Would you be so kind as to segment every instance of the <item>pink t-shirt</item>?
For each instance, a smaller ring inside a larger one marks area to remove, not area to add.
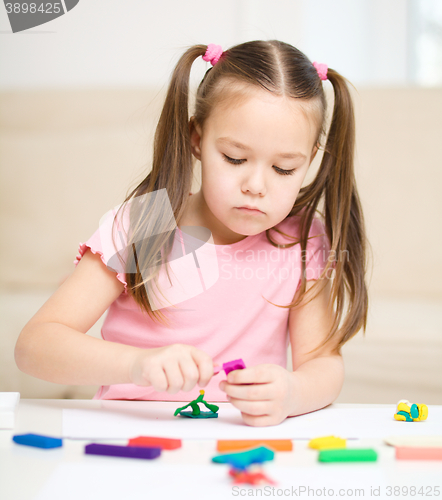
[[[174,259],[174,264],[181,262],[181,268],[175,266],[176,278],[169,290],[174,306],[159,308],[174,324],[170,328],[151,319],[138,305],[128,293],[124,272],[118,272],[116,276],[125,286],[123,293],[109,306],[101,331],[103,340],[149,349],[178,343],[193,345],[211,356],[215,364],[221,365],[225,362],[242,358],[247,367],[265,363],[276,364],[286,368],[287,362],[289,308],[276,307],[267,301],[280,305],[290,304],[300,283],[301,269],[301,250],[299,244],[286,248],[277,248],[268,241],[265,231],[230,245],[213,245],[207,242],[197,250],[186,254],[183,244],[183,232],[176,230],[173,251],[183,249],[181,258]],[[196,386],[192,391],[173,394],[131,384],[118,384],[109,386],[101,386],[93,399],[190,401],[198,397],[200,388]],[[322,222],[314,218],[305,255],[308,281],[317,279],[326,264],[329,252],[329,245]],[[79,252],[73,264],[77,264],[89,247],[94,254],[98,253],[106,265],[109,260],[103,247],[110,248],[110,232],[102,225],[86,242],[79,245]],[[214,376],[205,388],[205,401],[226,401],[225,393],[218,388],[219,382],[226,376],[222,370],[218,375]],[[292,236],[299,235],[299,215],[285,219],[275,227]],[[281,244],[294,242],[272,230],[270,234],[271,238]]]

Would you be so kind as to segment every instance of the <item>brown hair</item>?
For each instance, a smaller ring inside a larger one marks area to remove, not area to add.
[[[190,122],[188,113],[189,95],[189,77],[193,62],[206,53],[207,45],[196,45],[188,48],[179,60],[173,72],[155,134],[152,170],[146,177],[127,197],[121,208],[132,198],[166,188],[177,226],[182,218],[191,189],[193,174],[193,163],[190,140],[190,131],[195,121],[201,128],[215,106],[228,105],[235,99],[241,99],[252,86],[264,89],[276,95],[294,98],[313,111],[318,127],[317,144],[325,133],[326,101],[322,82],[310,60],[301,52],[289,44],[275,40],[246,42],[225,50],[216,65],[208,69],[197,90],[194,116]],[[334,311],[334,324],[322,345],[334,337],[339,336],[338,349],[363,327],[365,331],[367,317],[368,297],[365,281],[366,267],[366,239],[363,216],[354,175],[355,122],[351,96],[345,79],[333,69],[328,69],[328,78],[334,89],[334,107],[321,163],[316,176],[310,184],[302,188],[288,217],[297,215],[301,218],[300,238],[288,247],[300,243],[302,252],[306,252],[308,236],[316,212],[322,207],[327,236],[331,247],[328,263],[310,292],[306,292],[306,262],[302,259],[301,285],[297,297],[290,305],[277,307],[296,307],[304,297],[313,297],[323,289],[327,282],[324,278],[333,272],[331,300]],[[133,233],[127,244],[131,249],[126,266],[128,291],[143,310],[153,319],[167,323],[164,314],[151,308],[146,290],[156,295],[159,267],[170,253],[176,228],[164,231],[170,221],[148,216],[153,213],[153,205],[143,208],[143,224],[139,223],[141,217],[139,209],[131,205],[131,225]],[[278,247],[267,229],[266,233],[269,242]],[[144,268],[151,271],[148,277],[140,272]],[[346,254],[352,257],[344,259],[334,258]],[[132,225],[132,219],[139,222]]]

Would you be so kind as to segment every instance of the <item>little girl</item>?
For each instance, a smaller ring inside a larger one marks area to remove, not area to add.
[[[94,399],[191,401],[204,386],[206,401],[228,401],[241,412],[244,422],[253,426],[276,425],[288,417],[320,409],[332,403],[339,395],[345,375],[340,348],[366,324],[367,302],[364,222],[354,176],[354,117],[351,97],[344,77],[324,64],[311,63],[303,53],[287,43],[274,40],[243,43],[224,51],[217,44],[191,46],[181,57],[174,70],[155,135],[152,170],[117,209],[105,213],[96,232],[79,247],[75,270],[20,332],[15,351],[17,365],[24,372],[55,383],[101,385]],[[188,119],[189,77],[193,62],[200,56],[211,64],[197,90],[194,114]],[[324,134],[326,138],[322,161],[313,182],[301,187]],[[325,133],[326,99],[322,85],[328,79],[334,88],[334,105],[329,132]],[[213,373],[215,365],[242,358],[247,368],[229,373],[227,378]],[[202,181],[200,191],[191,194],[194,157],[201,162]],[[101,340],[85,335],[107,309]],[[290,341],[293,371],[286,370],[286,354]]]

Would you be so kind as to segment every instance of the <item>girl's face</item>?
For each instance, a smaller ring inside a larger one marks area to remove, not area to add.
[[[250,97],[236,107],[215,107],[201,129],[196,123],[191,129],[192,153],[201,161],[202,173],[202,190],[195,195],[199,223],[211,230],[216,244],[230,244],[273,227],[284,219],[292,209],[309,166],[316,152],[317,127],[309,113],[295,99],[275,96],[269,92],[258,89],[252,89]],[[260,211],[246,210],[244,206],[254,207]]]

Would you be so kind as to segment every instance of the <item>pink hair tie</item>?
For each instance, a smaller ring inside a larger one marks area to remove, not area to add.
[[[313,62],[313,65],[317,71],[318,74],[321,80],[327,80],[327,74],[328,66],[325,64],[321,63]]]
[[[223,52],[222,46],[214,44],[208,44],[207,49],[205,54],[202,58],[206,61],[211,62],[212,66],[214,66],[219,60]]]

